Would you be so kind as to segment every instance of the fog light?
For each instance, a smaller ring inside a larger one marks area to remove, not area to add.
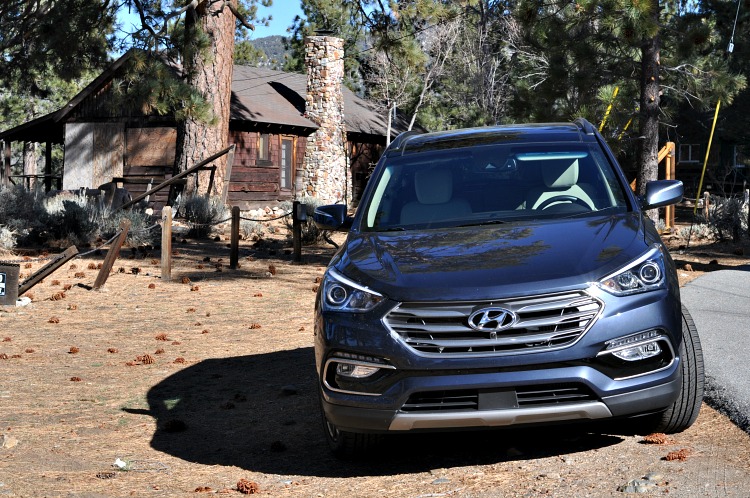
[[[615,356],[626,361],[639,361],[659,355],[662,351],[657,342],[651,342],[633,347],[620,350],[612,353]]]
[[[336,374],[347,377],[358,378],[358,379],[368,377],[377,372],[381,368],[370,366],[348,363],[338,363],[336,367]]]
[[[665,339],[660,332],[656,330],[644,332],[608,341],[605,343],[606,347],[600,354],[611,354],[616,357],[626,361],[638,361],[654,357],[662,353],[662,349],[658,342]]]

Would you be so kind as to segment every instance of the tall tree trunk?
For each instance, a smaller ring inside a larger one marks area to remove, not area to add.
[[[186,14],[186,36],[191,37],[191,30],[195,29],[205,34],[208,40],[208,47],[198,50],[188,50],[183,63],[187,82],[203,94],[213,110],[214,118],[210,123],[191,117],[178,124],[175,165],[176,171],[184,171],[227,146],[229,126],[235,26],[235,17],[228,8],[219,9],[223,2],[215,0],[204,0],[195,8],[190,8]],[[204,171],[197,177],[191,174],[186,189],[186,193],[206,193],[210,172]],[[225,178],[226,155],[212,163],[217,167],[214,180],[212,195],[222,192]],[[230,0],[236,5],[236,0]]]
[[[640,120],[641,148],[640,153],[640,167],[636,183],[638,195],[644,195],[646,182],[658,179],[659,114],[660,94],[660,78],[659,74],[660,58],[660,39],[658,32],[654,37],[643,40],[642,49],[641,75]],[[651,0],[652,6],[651,16],[654,23],[658,25],[659,15],[659,9],[658,0]],[[658,210],[651,210],[648,214],[655,224],[658,220]]]

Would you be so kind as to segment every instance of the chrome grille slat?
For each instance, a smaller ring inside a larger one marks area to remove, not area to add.
[[[436,324],[427,324],[403,323],[400,328],[417,331],[428,331],[436,334],[449,333],[464,332],[466,329],[459,324],[454,325]]]
[[[435,355],[469,356],[479,354],[490,355],[558,349],[572,345],[587,331],[598,317],[602,303],[581,291],[513,299],[476,302],[438,302],[424,303],[414,302],[402,303],[384,317],[384,322],[393,333],[409,347],[422,354]],[[472,313],[486,307],[500,307],[513,312],[518,318],[509,328],[497,331],[475,330],[468,325],[468,318]]]
[[[461,347],[495,346],[515,345],[521,343],[548,341],[557,337],[546,334],[533,334],[535,335],[516,336],[493,339],[469,339],[465,340],[457,339],[436,339],[433,344],[449,348],[452,347]],[[415,342],[422,344],[427,344],[431,341],[423,339]]]
[[[596,315],[596,312],[591,312],[589,311],[562,315],[557,319],[553,319],[545,318],[533,320],[519,320],[518,326],[531,327],[548,326],[554,324],[562,324],[570,322],[586,320],[591,318]]]
[[[571,295],[561,295],[553,299],[544,299],[524,300],[516,301],[517,311],[522,312],[531,312],[542,311],[550,309],[557,309],[561,307],[579,306],[590,302],[590,298],[582,299],[580,294]]]

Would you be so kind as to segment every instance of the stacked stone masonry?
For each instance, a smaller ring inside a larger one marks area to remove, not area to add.
[[[313,36],[306,39],[305,58],[307,69],[307,79],[306,116],[318,125],[319,129],[308,138],[304,166],[299,176],[298,181],[302,188],[298,190],[302,197],[316,197],[322,204],[351,200],[351,188],[345,147],[346,141],[346,131],[344,121],[344,101],[342,89],[344,72],[343,51],[343,39],[325,36]]]

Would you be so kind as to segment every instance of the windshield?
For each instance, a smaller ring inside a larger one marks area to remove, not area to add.
[[[488,224],[535,219],[549,219],[623,212],[628,208],[623,186],[606,158],[597,145],[561,143],[551,144],[497,145],[416,153],[388,158],[376,177],[370,180],[376,182],[364,212],[363,229],[377,231]]]

